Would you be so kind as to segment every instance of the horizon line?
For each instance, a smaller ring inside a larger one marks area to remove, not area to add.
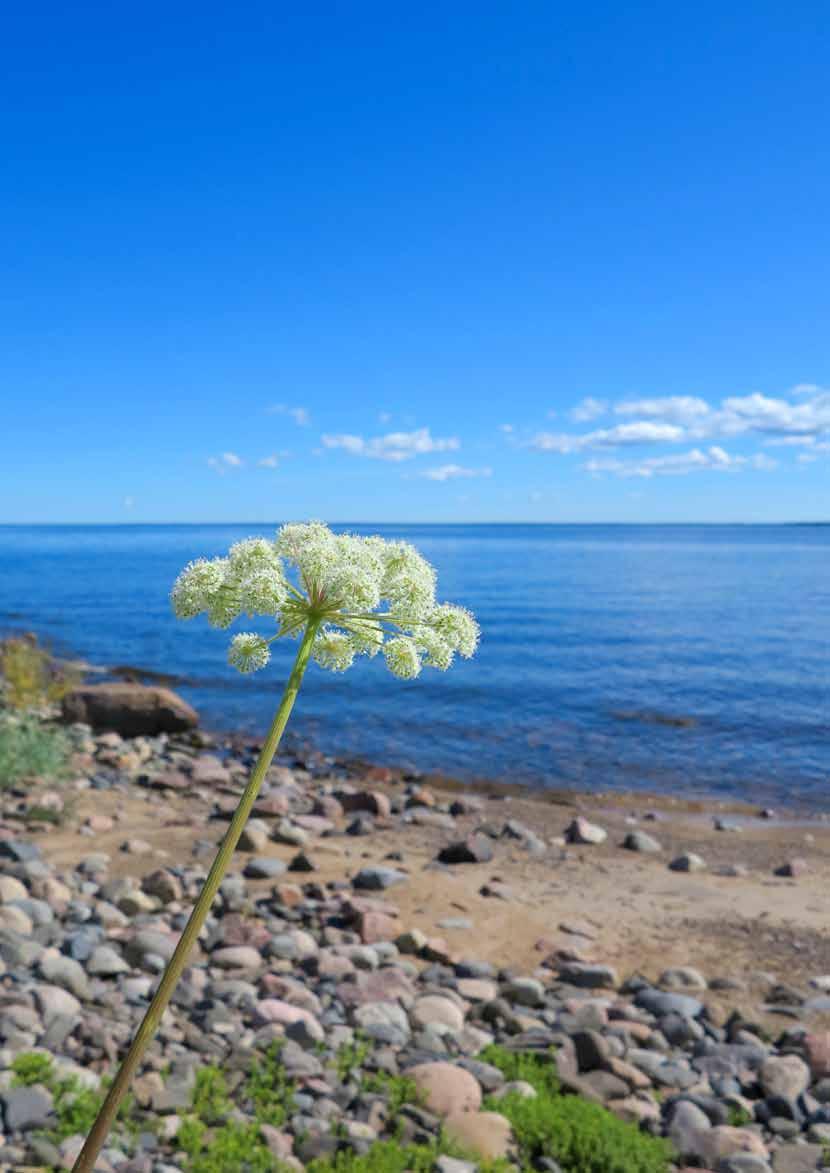
[[[469,520],[441,521],[419,520],[415,521],[339,520],[324,521],[328,526],[432,526],[436,527],[467,526],[539,526],[569,526],[576,527],[599,526],[640,527],[695,526],[721,527],[732,526],[786,526],[801,527],[830,525],[829,519],[750,520],[695,520],[673,521],[667,520],[627,521],[507,520]],[[0,521],[0,528],[92,527],[103,528],[177,527],[212,527],[280,525],[295,521],[290,519],[248,521],[243,519],[222,521],[29,521]]]

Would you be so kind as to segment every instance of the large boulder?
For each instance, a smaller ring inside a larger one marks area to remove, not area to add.
[[[81,686],[71,691],[64,699],[62,705],[63,719],[68,722],[82,722],[90,725],[97,731],[112,730],[126,737],[182,732],[196,727],[199,719],[195,710],[173,691],[165,687],[149,686],[132,683],[103,683]]]

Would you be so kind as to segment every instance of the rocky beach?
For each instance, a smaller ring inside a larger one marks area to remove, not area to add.
[[[273,766],[204,935],[137,1081],[128,1117],[117,1126],[98,1168],[126,1173],[340,1167],[345,1156],[378,1155],[383,1170],[383,1142],[424,1147],[438,1173],[491,1169],[594,1169],[526,1139],[521,1114],[555,1076],[558,1092],[603,1109],[644,1142],[671,1144],[608,1169],[704,1168],[721,1173],[796,1173],[830,1166],[830,939],[826,927],[830,823],[748,808],[636,795],[533,794],[503,786],[480,791],[308,753]],[[132,1036],[204,877],[258,749],[257,742],[202,732],[185,706],[168,690],[104,684],[63,701],[72,769],[59,783],[36,779],[3,790],[0,812],[0,1101],[4,1130],[0,1169],[69,1169],[82,1143],[84,1100],[91,1103]],[[279,1109],[263,1115],[250,1085],[252,1068]],[[229,1137],[251,1151],[222,1156]]]

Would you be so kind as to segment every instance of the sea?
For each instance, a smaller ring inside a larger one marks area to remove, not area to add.
[[[467,780],[598,791],[636,790],[830,810],[830,525],[400,525],[333,527],[413,542],[438,569],[440,598],[471,608],[482,626],[482,643],[474,661],[458,661],[449,672],[426,671],[414,682],[391,678],[381,661],[360,660],[342,677],[311,666],[291,721],[292,744],[312,746],[320,752]],[[243,678],[225,664],[228,633],[210,629],[202,618],[183,624],[170,613],[169,590],[179,570],[194,557],[220,555],[240,537],[274,533],[276,523],[249,525],[0,526],[0,634],[34,630],[56,653],[105,667],[124,666],[174,676],[176,689],[197,708],[207,729],[264,734],[295,650],[290,641],[278,641],[268,670]]]

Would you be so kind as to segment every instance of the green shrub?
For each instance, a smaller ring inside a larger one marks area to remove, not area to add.
[[[12,1086],[21,1087],[27,1087],[39,1084],[50,1086],[54,1078],[54,1070],[51,1056],[37,1052],[24,1052],[16,1056],[12,1064]]]
[[[362,1081],[362,1091],[382,1095],[388,1102],[390,1115],[396,1115],[405,1104],[418,1104],[422,1098],[415,1082],[406,1076],[394,1075],[384,1072],[379,1072],[365,1075]]]
[[[18,1055],[12,1063],[12,1082],[14,1086],[32,1086],[39,1083],[44,1086],[53,1094],[55,1123],[51,1128],[43,1131],[43,1135],[55,1143],[77,1134],[86,1135],[91,1128],[105,1097],[106,1084],[100,1089],[87,1089],[76,1076],[59,1077],[49,1056],[38,1052],[25,1052]],[[130,1120],[134,1107],[132,1096],[123,1101],[117,1120],[131,1132],[136,1131],[136,1125]]]
[[[245,1098],[250,1101],[254,1115],[259,1122],[281,1127],[293,1109],[294,1101],[294,1084],[287,1078],[281,1057],[281,1045],[275,1041],[262,1056],[254,1059],[244,1090]]]
[[[5,703],[14,709],[25,710],[59,702],[80,680],[80,674],[68,667],[58,665],[47,651],[39,645],[35,637],[25,636],[8,639],[0,645],[0,674],[3,679]]]
[[[18,718],[0,717],[0,789],[15,785],[21,781],[34,777],[55,778],[62,776],[66,771],[70,750],[68,739],[63,731],[28,717]]]
[[[277,1173],[282,1167],[263,1142],[258,1123],[245,1124],[233,1122],[218,1129],[201,1131],[185,1120],[179,1133],[179,1144],[183,1149],[187,1141],[191,1146],[190,1151],[186,1150],[189,1158],[186,1168],[188,1173]],[[188,1126],[190,1130],[186,1136],[182,1136]]]
[[[197,1119],[206,1124],[216,1123],[224,1119],[232,1109],[233,1105],[230,1098],[225,1077],[221,1069],[214,1064],[200,1069],[197,1073],[192,1098],[193,1111]]]
[[[637,1126],[620,1120],[601,1106],[578,1097],[559,1094],[552,1062],[548,1057],[531,1055],[517,1056],[498,1047],[490,1047],[481,1057],[502,1070],[509,1080],[524,1079],[538,1091],[536,1098],[525,1098],[517,1094],[510,1094],[497,1101],[488,1101],[484,1107],[501,1113],[510,1120],[518,1145],[522,1169],[532,1169],[542,1157],[556,1160],[565,1173],[667,1173],[672,1157],[672,1148],[667,1142],[641,1132]]]

